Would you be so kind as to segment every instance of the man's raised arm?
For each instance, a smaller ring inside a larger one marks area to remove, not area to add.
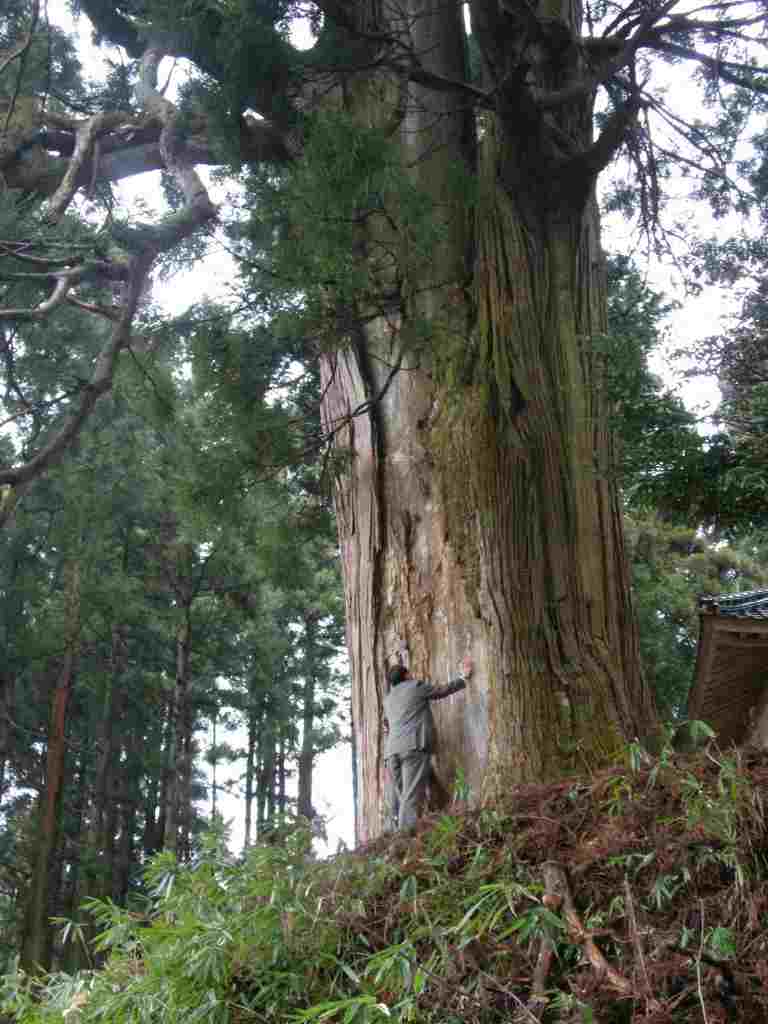
[[[438,700],[449,696],[466,688],[467,681],[473,673],[474,667],[471,657],[468,655],[463,659],[461,673],[459,677],[440,687],[431,687],[431,691],[428,700]]]

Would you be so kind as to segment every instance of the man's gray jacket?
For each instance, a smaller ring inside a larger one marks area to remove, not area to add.
[[[407,679],[392,688],[384,700],[384,715],[390,727],[384,750],[384,757],[406,754],[414,750],[435,751],[435,730],[430,707],[430,701],[444,698],[465,688],[467,683],[460,677],[441,687],[433,686],[423,681]]]

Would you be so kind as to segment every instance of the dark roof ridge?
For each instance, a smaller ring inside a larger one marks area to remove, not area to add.
[[[752,617],[764,619],[768,619],[768,588],[762,588],[756,590],[716,595],[707,594],[699,596],[699,608],[703,610],[709,610],[725,616]]]

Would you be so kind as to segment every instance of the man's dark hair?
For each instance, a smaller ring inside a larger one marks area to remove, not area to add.
[[[401,665],[397,665],[389,669],[387,676],[388,683],[390,688],[395,687],[406,678],[408,671],[406,667]]]

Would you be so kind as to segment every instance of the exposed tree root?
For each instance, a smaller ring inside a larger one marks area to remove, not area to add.
[[[548,861],[541,866],[545,882],[545,891],[549,897],[548,905],[554,909],[558,902],[572,939],[583,947],[584,953],[600,981],[605,981],[621,995],[630,996],[634,991],[634,986],[630,981],[612,967],[597,946],[590,932],[584,927],[576,908],[564,868],[556,862]]]

